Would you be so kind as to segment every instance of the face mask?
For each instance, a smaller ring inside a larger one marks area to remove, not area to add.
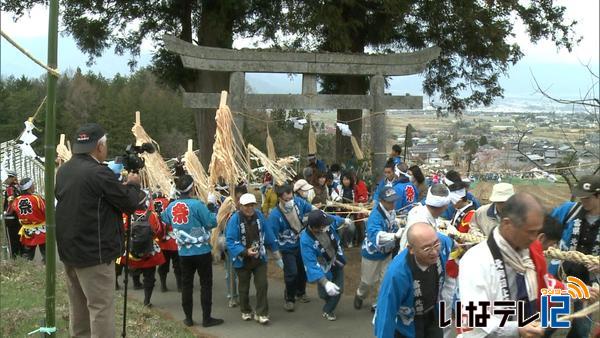
[[[287,212],[293,211],[292,210],[294,206],[294,201],[293,199],[284,203],[284,210]]]

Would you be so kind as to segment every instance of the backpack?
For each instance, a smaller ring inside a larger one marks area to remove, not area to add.
[[[147,210],[145,214],[139,217],[131,222],[131,239],[130,252],[133,256],[137,258],[141,258],[149,254],[153,251],[154,247],[153,232],[151,226],[149,222],[150,210]]]

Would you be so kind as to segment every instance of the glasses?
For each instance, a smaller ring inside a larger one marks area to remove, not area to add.
[[[440,248],[441,244],[442,243],[438,242],[434,244],[433,245],[424,247],[420,249],[421,251],[425,253],[429,253],[433,250],[438,250]]]

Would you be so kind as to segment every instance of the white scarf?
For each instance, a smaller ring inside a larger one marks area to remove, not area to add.
[[[507,264],[518,273],[525,275],[528,297],[529,301],[533,301],[538,298],[537,291],[538,293],[537,276],[535,266],[529,254],[529,249],[523,249],[518,252],[512,248],[512,246],[503,238],[498,229],[498,226],[494,230],[494,238],[501,252],[505,264]]]

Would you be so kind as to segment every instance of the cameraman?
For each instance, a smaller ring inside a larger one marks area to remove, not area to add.
[[[92,123],[81,126],[76,133],[73,148],[73,157],[58,169],[56,180],[56,208],[57,244],[59,256],[65,267],[69,300],[69,328],[71,336],[82,337],[115,337],[115,312],[114,295],[115,275],[114,262],[124,251],[122,228],[122,212],[130,213],[145,199],[145,194],[141,192],[139,176],[135,174],[130,174],[125,185],[120,183],[110,169],[102,164],[107,158],[107,141],[105,131],[97,124]]]

